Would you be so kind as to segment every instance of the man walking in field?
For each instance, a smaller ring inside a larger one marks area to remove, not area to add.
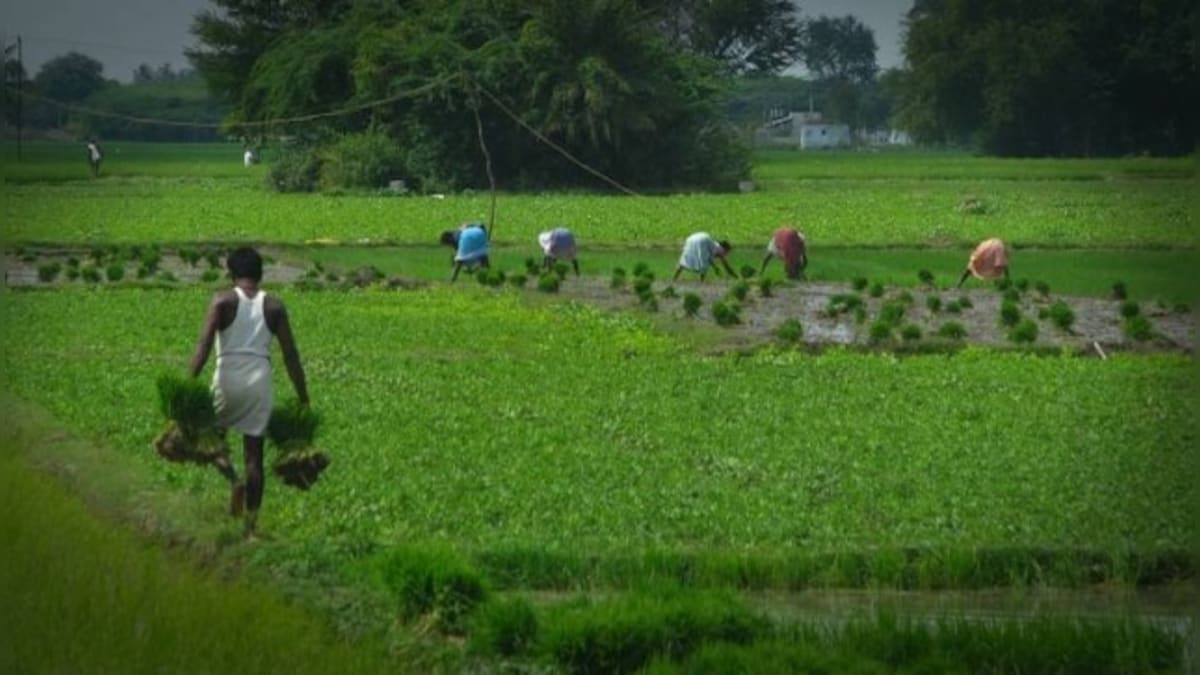
[[[971,274],[980,279],[993,279],[1001,277],[1008,278],[1009,270],[1008,252],[1004,244],[999,238],[990,238],[980,243],[973,251],[966,267],[956,287],[960,287]]]
[[[236,472],[226,459],[218,462],[218,468],[232,482],[231,515],[243,515],[246,536],[254,535],[264,487],[264,435],[270,419],[273,401],[269,347],[273,336],[278,339],[287,371],[301,405],[309,405],[305,375],[295,343],[286,310],[282,302],[260,289],[263,260],[254,248],[242,247],[229,254],[226,264],[234,283],[233,289],[216,293],[210,303],[190,366],[191,377],[198,376],[206,363],[215,341],[217,350],[216,365],[212,385],[218,425],[223,429],[234,429],[243,435],[246,481],[238,481]]]
[[[103,159],[103,153],[97,141],[93,138],[88,141],[86,146],[89,163],[93,177],[98,177],[100,171],[101,163]]]
[[[774,257],[779,257],[784,265],[786,275],[788,279],[797,279],[801,277],[808,262],[807,258],[806,241],[803,235],[794,228],[790,227],[780,227],[773,234],[768,246],[760,271],[760,276],[764,272],[770,260]]]
[[[736,279],[737,275],[726,259],[733,246],[726,240],[718,241],[705,232],[698,232],[691,235],[686,239],[673,279],[677,281],[680,275],[685,269],[699,274],[702,282],[708,269],[713,266],[714,261],[718,260],[732,278]],[[719,270],[714,267],[718,274]]]

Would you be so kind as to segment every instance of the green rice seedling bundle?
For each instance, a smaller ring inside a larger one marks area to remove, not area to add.
[[[612,272],[612,275],[610,283],[610,287],[614,289],[620,289],[625,287],[627,279],[626,271],[621,267],[615,267]]]
[[[273,409],[267,432],[269,439],[278,451],[271,468],[286,484],[306,491],[316,482],[320,474],[330,463],[328,456],[314,446],[314,442],[320,423],[319,415],[306,406],[302,406],[298,401],[293,400],[277,406]]]
[[[870,286],[869,295],[874,298],[878,298],[882,296],[884,292],[884,287],[881,282],[877,282]]]
[[[46,283],[49,283],[55,280],[61,270],[61,265],[57,262],[50,262],[39,266],[37,271],[39,280]]]
[[[930,271],[926,269],[921,269],[918,273],[918,279],[924,284],[928,285],[932,285],[935,279],[934,274]]]
[[[125,266],[123,262],[114,261],[106,267],[105,272],[107,279],[111,282],[116,282],[121,280],[125,274]]]
[[[800,321],[793,318],[789,318],[782,323],[777,330],[776,335],[781,341],[789,343],[795,343],[800,341],[803,336],[803,327]]]
[[[1001,323],[1006,326],[1013,326],[1017,324],[1021,317],[1020,309],[1014,301],[1008,300],[1004,300],[1001,305],[1000,314]]]
[[[1070,332],[1075,320],[1075,314],[1068,304],[1061,301],[1057,301],[1048,309],[1048,314],[1051,321],[1063,331]]]
[[[752,278],[755,276],[756,272],[755,268],[751,265],[747,264],[743,264],[740,269],[740,278],[747,280]]]
[[[223,436],[217,427],[212,395],[208,387],[199,380],[172,374],[162,374],[157,381],[160,411],[168,421],[166,426],[154,440],[153,445],[157,453],[168,461],[207,464],[230,453]]]
[[[966,330],[962,324],[954,321],[949,321],[942,324],[937,331],[937,336],[954,340],[962,340],[966,335]]]
[[[553,265],[553,271],[561,281],[565,279],[571,267],[567,263],[559,261]]]
[[[741,323],[740,316],[740,307],[736,301],[730,300],[714,302],[711,308],[712,314],[717,324],[723,326],[731,326]]]
[[[774,284],[773,280],[767,277],[763,277],[758,282],[760,295],[765,298],[773,297],[773,292]]]
[[[1121,303],[1119,310],[1122,317],[1126,319],[1130,319],[1140,314],[1140,307],[1138,302],[1133,300],[1126,300]]]
[[[857,291],[862,291],[867,288],[869,282],[866,277],[855,277],[852,282],[852,287]]]
[[[901,330],[901,337],[906,341],[912,341],[919,340],[922,335],[922,331],[918,325],[910,323],[904,326]]]
[[[690,317],[694,317],[696,315],[703,303],[701,296],[692,292],[687,292],[683,298],[683,307],[685,314]]]
[[[926,305],[931,313],[936,313],[942,310],[942,302],[940,297],[931,295],[926,298]],[[956,310],[957,308],[957,304],[955,304]]]
[[[730,290],[730,294],[739,301],[744,301],[748,294],[749,290],[749,285],[744,281],[739,281],[732,286]]]
[[[660,292],[660,296],[665,299],[672,299],[677,297],[677,292],[673,285],[669,285]]]
[[[554,293],[558,292],[560,284],[560,278],[555,272],[545,272],[539,277],[538,284],[538,290],[548,293]]]
[[[508,277],[508,282],[513,286],[519,288],[523,288],[527,282],[527,276],[523,273],[514,273]]]
[[[1031,343],[1036,341],[1038,333],[1038,325],[1033,319],[1021,319],[1010,331],[1008,336],[1011,341],[1019,343]]]
[[[534,257],[526,257],[524,263],[527,276],[538,276],[540,273],[540,266]]]
[[[1123,300],[1127,298],[1127,287],[1124,281],[1116,281],[1112,287],[1112,298],[1119,300]]]

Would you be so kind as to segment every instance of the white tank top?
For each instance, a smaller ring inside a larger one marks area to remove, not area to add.
[[[228,327],[218,332],[217,339],[217,348],[218,360],[223,357],[236,355],[269,358],[269,348],[272,335],[266,323],[263,307],[266,293],[260,289],[253,298],[249,298],[240,287],[234,287],[238,300],[236,316]]]

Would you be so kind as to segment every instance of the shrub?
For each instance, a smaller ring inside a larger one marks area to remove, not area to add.
[[[201,256],[198,250],[191,248],[180,248],[177,252],[178,257],[183,261],[193,267],[197,264]]]
[[[877,320],[869,327],[869,337],[871,342],[878,342],[889,339],[892,336],[893,324],[883,320]]]
[[[40,281],[47,283],[54,281],[58,276],[63,266],[58,261],[46,263],[38,266],[37,271],[38,277]]]
[[[753,278],[756,274],[756,269],[751,265],[747,264],[743,264],[740,269],[740,275],[741,279],[746,280]]]
[[[903,319],[906,313],[906,308],[904,304],[898,301],[891,301],[883,303],[880,308],[880,315],[879,320],[887,323],[893,326],[898,326]]]
[[[508,599],[488,601],[478,608],[471,621],[470,646],[472,652],[510,657],[529,652],[536,645],[539,629],[537,617],[531,602],[523,598],[516,597]]]
[[[390,180],[405,177],[404,154],[399,144],[382,130],[370,129],[363,132],[345,134],[321,153],[320,182],[322,188],[379,188],[387,186]]]
[[[1008,300],[1004,300],[1001,305],[1000,314],[1001,324],[1008,326],[1013,326],[1017,324],[1021,317],[1021,313],[1019,307],[1014,301]]]
[[[921,269],[918,273],[918,279],[924,284],[928,285],[932,285],[935,279],[934,274],[930,271],[926,269]]]
[[[835,294],[829,298],[826,308],[826,315],[833,316],[848,312],[857,308],[861,308],[863,304],[862,298],[856,294]]]
[[[1137,341],[1145,341],[1151,339],[1155,333],[1152,324],[1148,318],[1140,314],[1125,319],[1123,323],[1123,331],[1125,335]]]
[[[931,295],[926,298],[926,305],[930,312],[937,313],[942,310],[942,301],[940,297]]]
[[[523,288],[527,282],[527,276],[523,273],[514,273],[508,277],[508,280],[511,285],[518,288]]]
[[[1138,302],[1133,300],[1125,300],[1120,304],[1119,311],[1121,316],[1127,319],[1140,315],[1140,306]]]
[[[1127,289],[1126,284],[1122,281],[1116,281],[1112,287],[1112,298],[1119,300],[1123,300],[1127,298]]]
[[[686,316],[693,317],[697,314],[703,303],[701,296],[692,292],[688,292],[683,297],[683,309]]]
[[[722,301],[713,302],[711,309],[714,319],[718,325],[725,326],[732,326],[740,323],[740,308],[736,302]]]
[[[619,266],[613,269],[610,285],[611,288],[616,289],[624,288],[626,284],[627,279],[625,270]]]
[[[861,291],[867,288],[869,282],[866,277],[855,277],[852,282],[852,287],[857,291]]]
[[[967,334],[965,329],[962,324],[954,321],[949,321],[942,324],[937,331],[938,336],[950,339],[958,340],[964,338]]]
[[[101,274],[98,268],[94,265],[87,265],[81,269],[80,273],[84,281],[90,283],[96,283],[102,280]]]
[[[737,281],[730,289],[730,294],[739,301],[744,301],[748,294],[749,290],[749,285],[744,281]]]
[[[785,342],[794,343],[800,341],[803,336],[803,326],[799,320],[792,318],[784,321],[777,330],[776,334],[779,339]]]
[[[125,266],[123,262],[114,261],[107,265],[105,269],[105,275],[109,282],[114,282],[119,281],[125,276]]]
[[[901,330],[901,337],[906,341],[910,341],[919,340],[922,336],[921,328],[915,324],[911,323],[904,326]]]
[[[1044,281],[1037,281],[1034,285],[1037,292],[1044,297],[1050,294],[1051,289],[1048,283]]]
[[[482,577],[459,556],[448,549],[434,548],[399,549],[381,561],[383,582],[394,595],[404,619],[410,620],[429,615],[441,630],[455,634],[463,632],[471,612],[488,597]]]
[[[870,288],[869,295],[874,298],[878,298],[882,296],[884,292],[884,287],[881,282],[877,282],[872,284]]]
[[[552,272],[546,272],[540,275],[538,282],[538,290],[547,293],[554,293],[558,292],[560,285],[560,277],[556,274]]]
[[[1036,322],[1031,319],[1023,319],[1010,330],[1008,336],[1009,340],[1019,343],[1030,343],[1036,341],[1038,333],[1038,326]]]
[[[761,297],[766,298],[772,297],[773,293],[774,284],[773,280],[767,277],[759,278],[758,286]]]
[[[304,147],[290,147],[282,152],[272,165],[267,176],[267,183],[270,188],[278,192],[311,192],[317,189],[321,174],[321,160],[312,148]]]
[[[1048,311],[1048,315],[1051,321],[1059,328],[1065,331],[1070,331],[1075,320],[1075,314],[1069,305],[1062,301],[1058,301],[1051,305]]]

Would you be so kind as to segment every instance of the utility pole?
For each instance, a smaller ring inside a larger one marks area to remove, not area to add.
[[[17,74],[17,160],[19,163],[22,159],[22,139],[23,117],[23,72],[22,39],[19,34],[17,37],[17,59],[18,63]]]

